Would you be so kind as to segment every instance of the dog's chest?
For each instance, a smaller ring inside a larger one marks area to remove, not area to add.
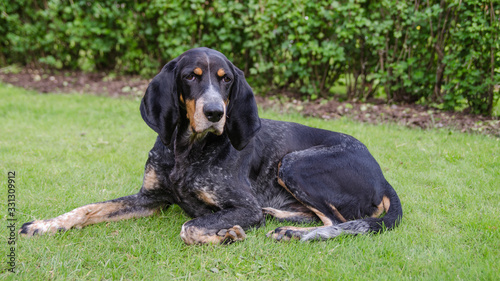
[[[222,209],[225,204],[227,191],[232,178],[232,173],[225,168],[218,165],[212,160],[217,158],[207,158],[200,157],[197,159],[185,159],[186,161],[180,161],[176,163],[176,166],[171,176],[175,176],[172,180],[174,192],[177,196],[177,204],[187,212],[191,217],[197,217],[215,211]]]

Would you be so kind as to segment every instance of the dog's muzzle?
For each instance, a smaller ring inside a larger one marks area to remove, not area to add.
[[[220,96],[220,94],[212,89],[208,89],[210,90],[206,93],[196,101],[195,111],[194,113],[192,125],[193,131],[198,134],[203,134],[208,132],[212,132],[220,136],[223,132],[226,119],[226,109],[225,104]]]

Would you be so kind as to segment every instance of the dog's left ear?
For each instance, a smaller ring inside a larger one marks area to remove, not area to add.
[[[233,66],[235,75],[233,84],[230,92],[227,112],[226,131],[233,147],[238,150],[242,150],[256,134],[260,130],[261,124],[255,99],[254,94],[252,90],[245,79],[244,74],[241,70],[234,66]]]

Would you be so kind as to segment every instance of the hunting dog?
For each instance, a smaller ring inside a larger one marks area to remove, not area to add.
[[[329,239],[342,234],[374,233],[395,227],[402,218],[402,207],[396,192],[386,180],[377,162],[362,143],[349,135],[304,126],[299,124],[260,119],[252,90],[246,81],[243,72],[236,67],[221,53],[207,48],[197,48],[188,51],[168,63],[150,83],[140,105],[141,118],[159,135],[146,162],[142,187],[138,193],[112,200],[83,206],[52,219],[32,221],[24,224],[19,231],[21,235],[29,236],[78,228],[96,223],[149,216],[176,203],[192,218],[182,226],[180,235],[185,244],[228,243],[244,240],[248,229],[261,226],[265,221],[265,216],[270,215],[281,221],[300,223],[321,221],[323,225],[315,227],[284,226],[270,232],[266,235],[276,240],[300,239],[304,241]]]

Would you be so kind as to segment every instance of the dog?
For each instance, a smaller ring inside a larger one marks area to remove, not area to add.
[[[266,216],[271,216],[280,221],[299,223],[321,222],[322,226],[310,227],[282,226],[266,234],[276,240],[299,239],[303,241],[328,239],[344,234],[376,233],[396,226],[402,218],[402,207],[398,195],[385,178],[377,162],[362,143],[349,135],[305,126],[294,123],[260,119],[254,95],[241,70],[236,67],[220,52],[206,48],[196,48],[187,51],[165,65],[150,83],[140,105],[140,112],[146,124],[159,135],[146,161],[142,187],[137,194],[83,206],[52,219],[31,221],[22,225],[18,233],[25,236],[63,231],[96,223],[149,216],[174,204],[179,205],[192,219],[183,224],[179,235],[186,244],[226,244],[244,240],[249,229],[264,225]]]

